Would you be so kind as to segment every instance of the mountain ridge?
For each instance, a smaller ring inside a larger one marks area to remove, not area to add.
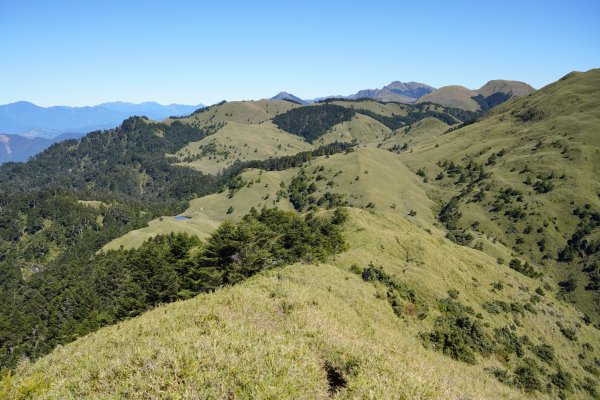
[[[151,397],[165,390],[177,395],[297,398],[308,392],[312,398],[388,397],[392,394],[425,398],[598,398],[600,313],[597,309],[600,224],[598,143],[600,70],[572,74],[529,95],[510,99],[504,82],[493,81],[473,100],[483,109],[469,112],[430,103],[405,104],[364,99],[335,99],[305,106],[278,100],[219,103],[188,116],[157,123],[141,118],[130,118],[118,129],[57,145],[27,164],[2,167],[0,190],[3,207],[0,217],[19,225],[0,232],[0,244],[15,263],[0,262],[9,280],[3,289],[5,314],[16,313],[23,326],[2,337],[1,357],[15,365],[19,354],[45,355],[57,344],[67,343],[32,363],[24,363],[0,383],[10,393],[30,392],[39,397],[66,397],[75,390],[79,396],[107,397],[132,391]],[[304,255],[284,266],[272,245],[273,232],[262,225],[266,221],[290,221],[285,241]],[[310,234],[341,234],[343,242],[328,258],[314,245],[328,241]],[[128,198],[155,202],[151,208],[125,208]],[[64,189],[47,199],[35,197],[61,183]],[[129,316],[155,307],[162,300],[175,302],[128,320]],[[44,315],[59,315],[67,322],[54,326]],[[221,273],[232,278],[225,288],[205,293],[222,284]],[[35,341],[26,334],[33,330],[42,339]],[[80,237],[96,244],[82,248]],[[50,210],[47,201],[63,201]],[[52,264],[60,256],[69,264]],[[71,228],[82,224],[79,236]],[[330,228],[334,220],[343,231]],[[38,288],[27,281],[26,271]]]
[[[371,98],[377,100],[386,102],[391,101],[396,101],[404,103],[411,103],[434,90],[436,89],[426,84],[415,82],[406,82],[394,81],[380,89],[367,89],[361,90],[354,94],[348,96],[346,97],[351,99],[366,98]]]

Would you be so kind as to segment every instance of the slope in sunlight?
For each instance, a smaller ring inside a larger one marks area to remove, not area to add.
[[[119,160],[136,181],[135,188],[101,197],[102,180],[86,171],[86,139],[72,144],[69,174],[79,189],[76,209],[102,233],[105,224],[113,229],[120,202],[137,193],[156,202],[173,190],[190,204],[184,211],[181,203],[136,214],[149,225],[116,225],[121,235],[102,234],[113,241],[89,248],[83,257],[72,256],[67,267],[33,273],[33,285],[19,283],[29,298],[40,299],[60,286],[66,288],[56,303],[48,301],[48,309],[70,323],[37,334],[65,344],[35,362],[24,362],[0,380],[0,392],[9,399],[26,392],[35,398],[151,398],[165,395],[204,398],[243,397],[266,398],[597,398],[600,338],[597,334],[598,268],[600,249],[600,190],[599,175],[600,74],[596,71],[573,74],[530,95],[499,102],[528,93],[526,84],[493,80],[469,98],[477,105],[472,112],[431,103],[409,104],[332,99],[306,106],[280,100],[222,103],[161,124],[133,118],[108,138],[123,134],[144,150],[144,157],[134,157],[123,147]],[[29,241],[51,232],[52,220],[32,219],[42,230],[28,228],[20,239],[25,258],[36,248]],[[51,152],[25,168],[27,179],[54,182],[32,166],[54,160]],[[23,354],[39,345],[23,334],[17,350]],[[24,185],[15,166],[6,178]],[[95,156],[92,171],[102,171],[102,155]],[[40,311],[25,297],[20,297],[31,311]],[[1,354],[17,365],[7,346]],[[87,287],[73,277],[90,276]],[[147,311],[161,302],[182,300]],[[28,327],[38,327],[21,313]],[[148,179],[161,191],[151,192]],[[48,345],[34,355],[48,354]]]
[[[367,396],[383,398],[548,398],[563,396],[586,399],[593,388],[584,368],[596,350],[587,350],[585,360],[576,356],[581,342],[597,350],[599,342],[593,327],[582,326],[576,329],[577,343],[559,333],[558,320],[564,328],[577,326],[580,316],[571,308],[543,294],[532,304],[538,282],[520,275],[481,252],[467,250],[419,228],[401,216],[395,216],[388,211],[373,213],[351,209],[347,235],[350,249],[329,263],[317,265],[300,264],[265,272],[240,285],[159,308],[140,317],[97,332],[61,348],[32,365],[22,365],[14,378],[3,382],[10,394],[27,387],[37,397],[59,398],[68,396],[114,398],[127,395],[154,397],[165,391],[173,395],[201,397],[353,398]],[[449,326],[447,344],[457,355],[473,345],[460,335],[482,335],[479,340],[488,340],[496,352],[475,354],[469,365],[423,347],[425,334],[439,334],[440,323],[453,315],[446,305],[470,312],[461,318],[476,324],[473,332]],[[369,266],[377,266],[381,280],[367,280],[347,271],[361,271]],[[492,311],[492,304],[530,304],[520,311]],[[568,371],[568,384],[557,383],[553,374],[563,375]],[[484,326],[474,321],[481,318]]]
[[[413,148],[411,153],[402,153],[402,159],[415,171],[420,170],[427,180],[425,187],[431,196],[444,205],[455,199],[453,206],[461,215],[452,224],[458,228],[482,233],[488,237],[501,242],[531,262],[543,265],[543,270],[563,284],[562,296],[575,303],[595,320],[600,322],[596,280],[597,244],[599,235],[597,218],[600,207],[600,182],[597,177],[600,173],[600,137],[597,132],[600,125],[600,69],[583,73],[573,73],[531,95],[508,102],[491,111],[487,117],[476,123],[450,133],[424,141]],[[470,170],[477,164],[485,170],[485,178],[473,183]]]

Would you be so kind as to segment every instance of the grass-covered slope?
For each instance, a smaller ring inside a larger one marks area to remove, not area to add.
[[[345,220],[343,211],[336,211],[324,217],[311,215],[305,218],[295,213],[272,209],[263,209],[260,213],[254,210],[237,223],[226,222],[220,225],[203,244],[195,236],[174,234],[160,236],[146,242],[137,249],[112,251],[64,263],[31,276],[24,288],[15,288],[11,303],[3,302],[1,320],[0,375],[4,375],[5,369],[12,368],[24,359],[36,359],[46,354],[59,345],[71,342],[77,338],[100,328],[140,314],[162,303],[191,297],[201,292],[213,291],[227,284],[237,283],[262,270],[307,260],[322,261],[346,247],[339,227]]]
[[[160,308],[116,326],[105,328],[57,350],[33,364],[23,364],[12,379],[5,377],[1,385],[9,397],[28,390],[37,398],[102,398],[179,396],[197,398],[426,398],[555,398],[560,391],[568,398],[590,398],[594,377],[582,367],[592,364],[600,344],[593,328],[580,324],[580,316],[570,307],[553,300],[553,288],[534,291],[544,283],[520,275],[481,252],[466,249],[419,228],[402,217],[351,209],[345,233],[350,249],[328,263],[316,265],[299,264],[262,273],[239,285]],[[487,337],[492,350],[488,355],[475,351],[472,364],[454,360],[450,355],[460,356],[470,348],[469,337]],[[464,331],[453,323],[443,324],[457,312],[464,312],[463,321],[478,321],[476,331]],[[447,328],[446,354],[437,350],[431,335]],[[368,267],[382,272],[366,279],[357,273]],[[557,321],[565,329],[574,329],[574,341],[561,334]],[[462,311],[449,311],[448,305],[455,305]],[[503,310],[501,302],[508,304],[509,310]],[[506,378],[504,385],[495,376]],[[555,378],[567,376],[565,383]]]
[[[389,128],[370,117],[362,114],[357,113],[349,120],[336,125],[329,129],[325,134],[314,142],[319,145],[336,142],[357,143],[370,143],[382,140],[392,131]]]
[[[463,215],[455,221],[458,228],[483,233],[488,237],[501,242],[532,262],[546,266],[542,270],[564,283],[563,294],[598,321],[598,300],[594,283],[598,253],[595,247],[600,235],[595,217],[600,209],[600,135],[600,70],[594,70],[584,73],[574,73],[528,96],[509,101],[493,110],[479,122],[441,136],[427,140],[413,147],[411,152],[402,152],[401,157],[415,172],[420,170],[428,182],[424,185],[432,198],[439,200],[441,206],[449,203],[453,196],[458,200],[456,209]],[[469,163],[475,163],[484,169],[486,176],[478,182],[473,182]],[[570,257],[558,255],[566,249]]]
[[[148,398],[166,396],[194,398],[234,398],[323,399],[331,397],[332,388],[327,375],[343,374],[346,387],[336,392],[338,398],[373,396],[380,398],[456,398],[465,393],[488,397],[519,398],[516,393],[471,368],[446,361],[442,355],[425,352],[416,340],[401,338],[397,332],[400,323],[383,300],[375,300],[376,289],[364,283],[356,276],[328,266],[308,266],[300,265],[262,275],[245,284],[191,300],[165,306],[134,320],[100,331],[57,351],[22,371],[6,395],[17,394],[19,389],[34,392],[34,397],[59,398]],[[477,389],[469,383],[476,375],[482,384]],[[458,373],[446,374],[452,365]]]
[[[405,133],[414,127],[420,127],[419,131],[436,135],[441,131],[433,124],[421,124],[421,122],[430,119],[435,119],[447,126],[459,124],[473,119],[481,113],[457,108],[450,108],[430,103],[416,105],[396,103],[383,103],[368,99],[350,100],[328,99],[312,105],[294,109],[273,118],[273,122],[282,129],[302,137],[314,144],[322,144],[336,142],[344,142],[374,144],[380,144],[399,132]]]
[[[259,124],[269,120],[279,114],[284,113],[294,108],[299,107],[299,105],[283,100],[260,100],[256,101],[244,101],[224,102],[202,109],[198,110],[186,118],[168,119],[164,123],[170,123],[177,121],[198,127],[205,128],[209,126],[215,126],[230,121],[246,124]]]
[[[302,184],[307,187],[295,195],[301,203],[305,201],[304,210],[312,205],[323,207],[342,205],[350,205],[355,207],[384,211],[410,217],[414,223],[425,228],[434,230],[435,217],[431,210],[435,205],[427,196],[424,190],[419,187],[419,178],[410,172],[393,153],[378,148],[364,147],[347,154],[337,154],[327,157],[319,157],[305,165]],[[184,232],[204,237],[211,233],[219,223],[227,219],[238,220],[252,208],[275,207],[285,210],[294,209],[290,201],[292,181],[297,181],[302,169],[298,167],[281,171],[265,171],[254,169],[245,172],[227,188],[221,192],[192,200],[189,207],[182,215],[190,219],[178,220],[173,216],[165,216],[151,221],[148,227],[130,232],[106,245],[104,249],[132,248],[140,245],[146,240],[156,235],[171,232]]]
[[[300,138],[280,130],[269,123],[257,124],[245,124],[229,121],[215,133],[197,142],[189,143],[175,154],[179,161],[177,165],[191,167],[204,173],[215,174],[230,166],[236,161],[262,160],[273,157],[281,157],[312,149],[311,145]]]
[[[435,118],[430,117],[421,120],[407,127],[401,128],[394,131],[381,142],[381,147],[397,153],[408,150],[412,147],[421,142],[444,134],[450,127],[449,125]]]
[[[234,286],[161,307],[146,314],[90,334],[34,362],[23,361],[13,374],[3,374],[0,391],[5,397],[72,398],[178,398],[597,398],[600,372],[600,340],[594,322],[600,283],[600,196],[598,143],[600,74],[594,71],[570,76],[531,95],[508,101],[477,121],[469,119],[477,114],[428,103],[413,105],[367,101],[328,101],[307,107],[276,101],[225,103],[167,123],[180,130],[183,124],[208,136],[202,142],[219,139],[220,150],[231,153],[217,160],[219,170],[241,157],[251,159],[241,138],[250,131],[261,160],[234,164],[222,175],[202,178],[221,189],[191,201],[180,219],[166,215],[111,242],[104,250],[126,248],[132,251],[85,253],[90,265],[116,254],[136,254],[154,246],[147,239],[170,232],[187,232],[209,241],[190,250],[175,269],[194,290],[175,292],[169,274],[156,276],[172,294],[166,301],[193,296],[205,277],[216,287],[243,279],[209,280],[214,275],[252,277]],[[315,257],[312,248],[328,243],[312,233],[337,233],[327,227],[302,229],[340,206],[348,207],[349,217],[342,234],[349,247],[336,246],[335,257]],[[259,210],[275,207],[305,215],[278,230],[264,230],[252,220]],[[164,163],[208,160],[174,159],[169,153],[188,158],[204,149],[187,139],[177,146],[159,147]],[[86,196],[73,200],[95,219],[98,212],[116,207],[116,203]],[[289,246],[288,237],[316,239],[296,248],[304,255],[286,260],[271,257]],[[278,140],[291,137],[298,146],[278,160]],[[507,99],[494,94],[474,100],[484,108]],[[164,125],[152,125],[153,144],[170,132]],[[333,141],[353,142],[305,152],[295,152]],[[221,259],[220,267],[196,274],[198,266]],[[10,344],[11,331],[0,328],[2,343]],[[103,295],[111,298],[111,286],[100,279]],[[149,272],[137,263],[133,280]],[[26,337],[33,323],[20,333],[28,345],[37,343]],[[489,90],[509,87],[503,82],[491,82]],[[295,135],[276,129],[273,117]],[[78,311],[93,303],[78,301]],[[231,128],[239,135],[233,146]],[[214,247],[214,231],[221,246]]]

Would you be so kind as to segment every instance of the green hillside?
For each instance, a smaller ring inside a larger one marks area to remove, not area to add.
[[[269,120],[277,115],[288,111],[300,106],[294,103],[282,100],[261,100],[257,101],[244,101],[224,102],[205,108],[198,110],[186,118],[168,119],[164,122],[168,124],[178,121],[202,128],[218,125],[224,122],[231,121],[246,124],[259,124]]]
[[[138,397],[154,397],[165,391],[175,396],[208,397],[266,397],[355,398],[369,394],[378,398],[529,398],[533,390],[537,398],[553,397],[560,392],[574,398],[587,398],[590,378],[583,367],[592,361],[599,341],[594,329],[580,323],[580,317],[572,308],[553,299],[553,289],[536,290],[544,282],[528,279],[479,251],[468,250],[419,228],[403,217],[352,210],[345,232],[350,249],[329,262],[312,265],[299,264],[263,273],[238,286],[163,307],[128,322],[102,330],[61,348],[34,364],[21,366],[15,378],[5,378],[3,384],[9,394],[27,388],[38,396],[53,398],[76,397],[116,398],[134,391]],[[440,329],[455,329],[440,352],[433,351]],[[451,324],[456,313],[475,324],[469,334]],[[489,341],[482,353],[462,335],[481,335],[478,340]],[[354,273],[366,269],[383,271],[367,282]],[[558,323],[564,328],[575,328],[575,342],[560,333]],[[468,364],[443,355],[442,349],[457,358],[475,356]],[[552,377],[567,369],[566,386]],[[494,376],[507,380],[504,386]]]
[[[315,189],[306,194],[307,205],[326,207],[333,201],[331,206],[344,205],[367,209],[377,209],[383,212],[407,216],[412,210],[417,214],[410,219],[416,224],[425,228],[436,230],[434,226],[435,216],[431,213],[434,203],[427,198],[425,191],[418,186],[418,177],[414,175],[390,152],[375,148],[362,147],[348,154],[339,154],[314,159],[303,168],[293,168],[282,171],[266,171],[255,169],[248,170],[240,175],[241,187],[192,200],[189,208],[181,214],[190,219],[177,221],[174,216],[164,216],[151,221],[148,227],[133,231],[108,243],[103,249],[133,248],[140,245],[146,240],[157,235],[172,232],[184,232],[205,237],[226,219],[238,220],[248,213],[252,208],[275,207],[285,210],[293,210],[289,192],[292,182],[300,176],[305,177],[306,186],[313,184]],[[329,195],[333,195],[333,200],[329,200]],[[312,204],[309,196],[314,199]]]
[[[435,90],[418,99],[416,103],[433,103],[448,107],[456,108],[474,112],[477,111],[485,111],[498,105],[513,97],[518,97],[525,96],[534,92],[534,88],[527,84],[522,82],[505,80],[493,80],[488,82],[478,90],[471,90],[459,85],[446,86]]]
[[[455,196],[458,200],[457,208],[463,216],[457,221],[457,227],[480,232],[505,244],[517,254],[526,258],[560,282],[567,282],[571,277],[577,281],[575,289],[568,287],[563,292],[566,298],[573,301],[596,321],[600,321],[597,294],[593,284],[596,256],[593,249],[586,255],[587,247],[574,249],[574,262],[564,263],[558,262],[560,251],[569,246],[568,242],[577,231],[584,227],[587,233],[580,239],[592,244],[598,240],[597,214],[600,209],[600,181],[596,178],[600,172],[600,138],[597,134],[600,123],[600,109],[598,98],[600,87],[600,71],[594,70],[585,73],[574,73],[532,95],[511,101],[495,109],[480,122],[419,144],[409,153],[402,153],[402,158],[414,171],[423,170],[428,178],[427,187],[431,197],[437,199],[440,204],[446,204]],[[472,172],[466,167],[470,162],[484,167],[488,177],[478,182],[473,182]],[[577,207],[590,215],[583,218],[573,212]]]
[[[531,93],[535,91],[531,86],[525,83],[516,81],[502,80],[493,80],[488,82],[477,91],[477,92],[485,97],[491,96],[495,93],[509,93],[517,97],[524,96]]]
[[[8,278],[0,287],[0,325],[0,398],[361,398],[440,399],[599,398],[600,365],[600,137],[600,69],[573,74],[533,93],[521,82],[492,81],[468,98],[476,104],[469,112],[464,104],[408,104],[332,99],[306,106],[278,100],[222,103],[163,123],[131,118],[118,129],[53,147],[29,163],[4,166],[0,179],[0,218],[21,220],[20,229],[0,229],[0,249],[12,257],[0,260],[0,272]]]

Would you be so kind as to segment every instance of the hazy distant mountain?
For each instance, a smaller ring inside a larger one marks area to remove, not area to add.
[[[103,103],[98,106],[112,111],[138,115],[142,114],[152,119],[157,119],[161,120],[170,116],[182,116],[190,114],[199,108],[205,107],[202,104],[192,105],[172,104],[168,105],[164,105],[154,102],[146,102],[137,104],[124,102],[110,102],[108,103]]]
[[[282,91],[276,95],[271,98],[271,100],[286,100],[294,102],[299,104],[303,104],[304,105],[309,103],[309,101],[306,101],[292,94],[285,92]]]
[[[523,82],[504,80],[492,80],[487,83],[478,90],[472,90],[465,87],[456,85],[439,88],[420,98],[417,102],[430,102],[442,105],[448,107],[458,108],[470,111],[475,111],[490,108],[513,97],[517,97],[526,95],[535,91],[533,87]]]
[[[14,161],[25,161],[30,157],[42,151],[48,147],[53,143],[53,140],[45,138],[29,138],[17,135],[6,135],[2,134],[0,137],[0,164],[5,162]]]
[[[0,106],[0,163],[12,161],[25,161],[48,147],[53,143],[68,139],[79,138],[91,131],[109,129],[120,125],[122,121],[133,115],[143,115],[156,120],[162,120],[170,116],[177,116],[188,115],[204,105],[182,105],[178,104],[164,105],[153,102],[146,102],[138,104],[122,102],[105,103],[91,107],[72,107],[60,106],[44,108],[24,101]]]
[[[17,134],[26,133],[30,136],[37,136],[49,138],[55,137],[65,132],[87,132],[99,129],[107,129],[117,126],[125,119],[133,115],[144,115],[152,119],[161,120],[170,116],[188,115],[204,105],[185,105],[173,104],[164,106],[157,103],[149,102],[138,104],[120,102],[106,103],[89,107],[69,107],[65,106],[41,107],[29,102],[22,101],[0,106],[0,133],[9,134]]]
[[[433,91],[435,88],[428,85],[416,82],[410,82],[404,83],[399,81],[395,81],[380,89],[369,89],[361,90],[352,95],[348,96],[349,99],[369,98],[384,102],[391,101],[395,101],[405,103],[412,103],[423,96]]]
[[[414,103],[418,99],[436,89],[426,84],[415,82],[406,82],[394,81],[380,89],[364,89],[350,95],[345,96],[339,95],[334,95],[316,98],[309,100],[303,100],[307,103],[317,102],[322,100],[335,98],[344,99],[352,99],[367,98],[377,100],[377,101],[388,102]]]
[[[0,164],[7,162],[25,162],[31,157],[39,153],[47,148],[54,143],[70,139],[77,139],[86,135],[86,133],[74,132],[67,132],[59,135],[53,138],[41,137],[37,137],[29,135],[0,134]]]

